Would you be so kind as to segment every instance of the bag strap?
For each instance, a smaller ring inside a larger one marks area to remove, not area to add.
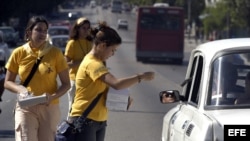
[[[32,78],[40,63],[43,57],[44,56],[40,57],[40,59],[37,59],[35,63],[32,68],[31,72],[30,73],[26,79],[23,84],[23,86],[27,87],[27,86]]]
[[[84,120],[90,112],[95,106],[99,100],[102,95],[102,93],[100,93],[91,103],[79,118],[80,119]]]

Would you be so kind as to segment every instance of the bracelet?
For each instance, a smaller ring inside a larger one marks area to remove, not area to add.
[[[141,78],[140,75],[137,74],[138,82],[139,84],[141,82]]]

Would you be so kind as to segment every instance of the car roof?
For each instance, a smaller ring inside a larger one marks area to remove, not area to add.
[[[52,35],[48,38],[69,38],[69,35]]]
[[[250,38],[233,38],[231,39],[225,39],[213,41],[208,42],[200,45],[195,49],[192,51],[198,51],[198,50],[202,52],[209,52],[210,54],[214,54],[223,50],[232,49],[232,50],[236,50],[240,48],[248,47],[250,50],[249,46],[250,48]]]
[[[250,50],[250,38],[234,38],[230,39],[224,39],[220,40],[212,41],[202,44],[198,46],[193,50],[192,51],[191,56],[195,56],[193,55],[197,53],[195,52],[199,52],[202,53],[205,58],[206,58],[206,62],[211,62],[216,55],[222,53],[247,50]],[[211,64],[207,63],[205,64],[208,66]]]
[[[50,26],[49,29],[58,28],[69,29],[69,27],[67,26]]]

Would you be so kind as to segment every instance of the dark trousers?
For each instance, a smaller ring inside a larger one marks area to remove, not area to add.
[[[86,119],[85,124],[82,125],[85,126],[81,128],[84,129],[79,133],[77,133],[76,138],[76,140],[75,141],[104,141],[106,130],[107,123],[106,121],[98,122],[100,121],[95,121],[90,119]],[[74,120],[78,117],[72,117],[74,118],[70,118]]]

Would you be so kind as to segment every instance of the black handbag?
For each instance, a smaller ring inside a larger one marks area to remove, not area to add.
[[[72,123],[70,123],[66,120],[63,120],[59,125],[57,129],[56,135],[55,137],[55,141],[75,141],[76,135],[77,133],[81,132],[82,129],[81,128],[84,123],[85,120],[90,111],[92,110],[100,98],[102,94],[99,94],[92,102],[83,113],[77,120]]]

